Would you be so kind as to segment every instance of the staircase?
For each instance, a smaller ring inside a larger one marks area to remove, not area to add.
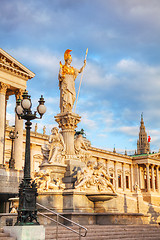
[[[122,239],[129,240],[160,240],[160,226],[156,225],[87,225],[89,226],[85,226],[88,230],[87,236],[85,237],[81,237],[81,240],[104,240],[102,239],[108,240],[106,239],[114,240],[118,240]],[[62,227],[58,227],[58,240],[79,240],[79,237],[74,233]],[[48,226],[46,226],[46,236],[45,240],[56,240],[56,227]],[[76,228],[71,227],[74,229]]]
[[[11,236],[7,233],[4,233],[2,228],[1,230],[0,228],[0,240],[17,240],[13,237],[9,237]]]

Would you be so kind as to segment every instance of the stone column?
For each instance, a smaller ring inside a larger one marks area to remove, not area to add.
[[[125,172],[125,163],[122,163],[122,171],[123,185],[123,191],[127,190],[126,189],[126,185]]]
[[[131,191],[135,190],[133,188],[134,184],[133,179],[133,165],[131,163],[130,168],[130,177],[131,187]]]
[[[149,168],[149,164],[147,162],[146,166],[147,180],[147,191],[150,192],[150,179]]]
[[[5,107],[5,126],[4,135],[4,139],[6,139],[6,119],[7,105],[7,101],[9,100],[9,96],[7,95],[6,94]],[[4,158],[4,161],[3,161],[5,165],[5,140],[4,142],[4,151],[3,152],[4,156],[3,154]]]
[[[110,160],[107,159],[106,162],[107,173],[109,174],[109,166]]]
[[[19,120],[17,114],[15,114],[15,132],[18,132],[18,138],[15,139],[14,144],[14,153],[15,165],[15,169],[20,170],[22,170],[23,164],[22,160],[23,148],[23,119]],[[20,90],[16,92],[16,100],[21,96],[22,92],[21,90]]]
[[[159,192],[160,191],[159,178],[159,166],[156,166],[156,177],[157,191]]]
[[[139,188],[141,189],[142,188],[141,175],[141,168],[142,168],[139,164],[139,169],[138,170],[139,176],[138,174],[139,178]]]
[[[61,113],[56,115],[55,118],[56,122],[59,124],[59,128],[60,128],[63,130],[61,131],[64,139],[65,147],[66,145],[65,164],[67,165],[67,169],[63,181],[66,185],[66,188],[70,189],[74,187],[74,183],[76,180],[76,176],[78,169],[83,168],[85,165],[85,163],[80,161],[78,161],[77,156],[75,152],[74,145],[74,140],[75,130],[77,126],[77,125],[80,121],[80,116],[77,114],[70,112],[64,112],[66,113]]]
[[[118,162],[114,161],[114,170],[115,184],[115,190],[119,189],[118,188],[118,181],[117,168],[117,163]]]
[[[135,184],[137,181],[138,187],[140,185],[139,182],[139,170],[138,172],[139,167],[137,163],[135,165],[134,163],[135,171]]]
[[[64,142],[66,146],[66,154],[69,155],[75,155],[74,144],[74,140],[75,130],[77,126],[77,125],[80,121],[80,116],[77,114],[71,112],[67,112],[65,113],[61,113],[55,116],[55,119],[59,126],[62,130],[62,134],[64,139]]]
[[[154,165],[151,165],[151,169],[152,179],[152,191],[155,192],[155,182],[154,169]]]
[[[4,135],[5,137],[5,122],[6,116],[5,118],[6,106],[6,93],[8,85],[5,84],[1,82],[0,85],[0,166],[3,166],[4,162],[4,146],[5,146],[4,144],[5,140]]]

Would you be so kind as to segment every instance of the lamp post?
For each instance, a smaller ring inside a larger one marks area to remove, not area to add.
[[[17,137],[18,139],[18,131],[15,133],[16,132],[11,130],[9,133],[9,137],[12,141],[11,150],[11,157],[9,161],[9,168],[10,168],[14,169],[15,167],[15,159],[13,157],[13,147],[14,141]]]
[[[15,110],[17,114],[19,119],[23,119],[26,120],[25,126],[26,130],[26,137],[25,156],[24,173],[24,177],[19,187],[19,204],[17,221],[15,225],[39,225],[37,218],[36,200],[37,192],[36,183],[31,179],[30,172],[30,134],[31,124],[32,126],[31,120],[33,120],[37,118],[36,113],[38,112],[41,119],[46,110],[46,106],[45,108],[44,101],[45,103],[43,96],[39,99],[39,104],[37,108],[37,112],[32,113],[31,109],[31,105],[32,106],[30,97],[27,92],[26,89],[22,96],[23,98],[22,100],[20,99],[17,100]]]

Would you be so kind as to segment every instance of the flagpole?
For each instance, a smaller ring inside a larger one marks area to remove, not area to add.
[[[83,75],[83,70],[82,72],[80,82],[78,91],[75,105],[74,110],[75,113],[76,109],[76,108],[79,95],[82,81]],[[86,50],[85,60],[85,62],[87,57],[88,51],[88,47]]]

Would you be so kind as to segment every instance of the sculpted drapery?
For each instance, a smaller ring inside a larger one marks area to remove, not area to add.
[[[71,112],[75,101],[76,100],[75,81],[75,80],[78,75],[78,74],[82,72],[86,64],[86,60],[85,59],[83,67],[79,70],[71,66],[72,58],[70,54],[70,53],[72,50],[67,49],[64,54],[64,58],[65,62],[64,66],[60,61],[60,69],[58,78],[59,78],[60,97],[60,107],[61,113],[66,112]]]

